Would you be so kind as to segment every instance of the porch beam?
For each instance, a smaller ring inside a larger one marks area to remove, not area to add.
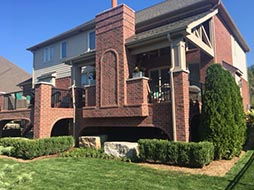
[[[197,37],[197,36],[192,33],[188,35],[185,37],[189,40],[204,51],[207,54],[212,57],[214,57],[214,50],[202,41],[203,40]]]
[[[131,55],[135,55],[151,51],[163,48],[168,47],[170,46],[169,42],[165,40],[166,41],[160,41],[162,42],[155,43],[148,45],[138,47],[132,50],[131,51]]]

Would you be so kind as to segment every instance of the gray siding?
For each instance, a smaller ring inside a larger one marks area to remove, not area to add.
[[[35,82],[37,81],[37,77],[38,77],[44,74],[52,72],[56,72],[56,78],[61,78],[66,77],[71,75],[71,73],[70,66],[66,65],[62,63],[64,60],[72,57],[77,56],[87,51],[88,47],[88,33],[92,30],[90,30],[78,34],[74,36],[65,39],[52,44],[45,47],[43,47],[33,52],[34,56],[34,74]],[[48,48],[53,47],[54,49],[54,53],[53,60],[46,62],[44,62],[44,49],[48,47]],[[63,59],[60,58],[60,46],[62,42],[66,42],[67,44],[67,57]]]

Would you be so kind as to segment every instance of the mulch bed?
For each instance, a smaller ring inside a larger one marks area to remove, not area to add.
[[[214,161],[207,166],[206,166],[202,168],[188,168],[184,167],[172,166],[161,164],[142,163],[139,164],[139,165],[156,169],[171,171],[177,171],[194,174],[199,174],[211,176],[218,176],[222,177],[226,175],[226,174],[237,162],[245,153],[244,150],[239,157],[235,157],[231,160],[222,160]]]

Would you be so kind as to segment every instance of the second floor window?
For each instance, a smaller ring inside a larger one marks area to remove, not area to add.
[[[43,56],[44,62],[48,62],[53,60],[54,54],[54,48],[52,47],[48,47],[44,49],[44,58]]]
[[[66,42],[62,42],[60,45],[60,58],[62,59],[67,57],[67,43]]]
[[[94,50],[95,48],[95,42],[96,44],[95,39],[96,34],[95,36],[95,31],[92,31],[88,33],[88,51]]]

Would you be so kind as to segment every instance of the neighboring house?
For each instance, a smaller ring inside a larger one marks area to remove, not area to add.
[[[167,138],[172,140],[185,141],[193,140],[196,133],[195,129],[201,101],[206,70],[209,64],[218,63],[223,65],[225,69],[230,70],[236,81],[240,85],[245,111],[248,107],[249,101],[246,62],[246,54],[249,48],[221,1],[217,0],[167,0],[153,6],[137,12],[125,5],[119,5],[97,15],[94,19],[75,28],[28,49],[34,54],[33,83],[35,94],[33,121],[35,138],[72,134],[76,137],[83,135],[108,135],[109,140],[127,140],[134,141],[140,138]]]
[[[4,109],[8,108],[15,109],[23,106],[23,104],[27,104],[27,101],[25,97],[22,101],[23,91],[23,87],[24,86],[20,85],[20,82],[31,79],[31,75],[6,59],[0,56],[0,66],[1,70],[0,75],[0,94],[2,95],[0,98],[1,106],[0,104],[0,109]],[[31,90],[31,83],[29,87]],[[15,99],[17,99],[20,101],[15,101]]]
[[[0,56],[0,66],[1,70],[0,75],[0,92],[5,93],[7,93],[19,91],[22,89],[18,86],[17,85],[23,81],[27,80],[31,78],[31,75],[27,72],[20,68],[3,57]]]

